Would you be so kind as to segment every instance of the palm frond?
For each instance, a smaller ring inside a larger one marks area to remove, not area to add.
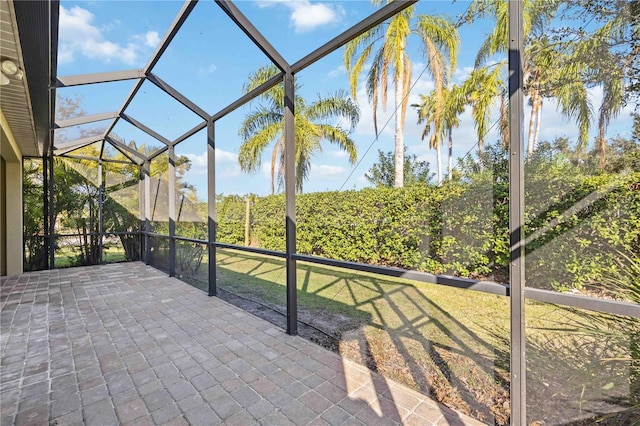
[[[376,56],[376,60],[370,69],[367,77],[367,81],[366,85],[367,89],[367,94],[372,104],[372,109],[374,126],[375,134],[378,135],[377,120],[377,113],[379,94],[378,89],[380,78],[380,69],[381,65],[379,65],[383,52],[380,50]]]
[[[407,40],[411,32],[410,22],[404,15],[398,14],[391,20],[386,33],[384,48],[385,54],[385,63],[393,69],[394,75],[394,81],[398,81],[399,79],[403,78],[406,71],[405,66]]]
[[[348,98],[345,90],[340,90],[328,97],[318,97],[318,100],[311,104],[305,113],[311,121],[320,120],[326,120],[335,117],[340,117],[346,119],[350,124],[351,132],[355,129],[360,118],[360,110],[358,104]]]
[[[259,69],[249,75],[248,80],[243,86],[243,92],[246,93],[250,92],[281,72],[275,65],[261,66]],[[283,84],[278,84],[260,95],[259,98],[275,105],[284,105],[284,88]]]
[[[337,118],[346,119],[353,131],[359,120],[359,106],[348,97],[346,91],[338,91],[328,97],[320,97],[308,106],[304,98],[296,94],[295,99],[295,163],[296,189],[301,192],[303,183],[308,177],[311,167],[311,159],[316,152],[322,151],[322,140],[337,144],[348,152],[352,162],[357,158],[355,143],[348,138],[348,132],[337,125],[332,125],[326,122]],[[281,87],[274,90],[265,92],[264,102],[246,116],[242,122],[239,131],[243,141],[239,151],[238,160],[242,171],[254,172],[260,168],[264,151],[268,145],[275,142],[271,155],[271,188],[274,193],[276,179],[280,188],[283,182],[285,170],[284,127],[284,103],[281,99],[283,94]],[[265,67],[252,75],[258,80],[269,77],[274,70]],[[254,84],[253,79],[246,87],[250,87]]]
[[[341,149],[348,153],[350,163],[354,165],[357,160],[357,148],[355,142],[350,138],[349,133],[344,130],[337,127],[324,124],[317,125],[321,133],[323,138],[334,144],[338,145]]]
[[[461,41],[456,27],[449,19],[438,16],[421,15],[419,18],[417,29],[418,33],[422,39],[424,46],[429,39],[437,48],[441,55],[443,63],[448,63],[448,68],[452,73],[457,65],[457,57]],[[428,58],[431,57],[428,51]]]
[[[254,133],[252,137],[244,141],[240,147],[238,159],[241,169],[244,171],[252,172],[258,170],[261,164],[262,153],[267,146],[281,135],[284,129],[284,124],[281,122],[276,122],[263,127],[261,131]]]
[[[558,101],[558,109],[564,114],[570,117],[575,117],[578,123],[579,131],[579,135],[578,139],[580,147],[584,147],[588,141],[588,134],[593,114],[593,108],[587,92],[585,85],[580,82],[575,82],[563,85],[556,93],[556,97]]]
[[[384,32],[382,24],[367,31],[354,39],[345,46],[343,57],[343,62],[346,68],[349,80],[351,96],[356,99],[357,90],[359,77],[370,57],[376,43]]]
[[[372,44],[363,49],[362,53],[353,66],[354,67],[348,67],[347,70],[349,78],[349,82],[351,95],[355,100],[357,97],[357,92],[358,80],[361,73],[364,67],[370,56],[374,46]]]
[[[284,115],[282,111],[275,110],[272,108],[267,108],[263,106],[259,106],[257,109],[246,116],[241,123],[239,131],[239,135],[245,140],[251,139],[264,128],[276,123],[280,123],[284,119]]]

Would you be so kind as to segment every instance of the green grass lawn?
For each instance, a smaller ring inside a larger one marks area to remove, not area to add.
[[[505,297],[302,262],[298,262],[298,318],[340,338],[339,351],[343,356],[369,366],[383,375],[429,395],[446,404],[491,424],[509,424],[509,299]],[[580,418],[580,413],[592,414],[595,409],[610,410],[601,401],[629,394],[630,369],[623,364],[594,370],[601,362],[605,347],[595,339],[571,338],[557,330],[580,319],[580,314],[551,305],[527,301],[528,361],[536,369],[530,379],[531,401],[546,400],[545,404],[530,407],[531,419]],[[282,311],[286,309],[286,275],[284,259],[231,250],[217,249],[217,283],[219,287],[261,302]],[[206,281],[207,265],[206,256],[197,272]],[[609,349],[606,356],[619,357],[620,348]],[[588,378],[583,375],[584,369],[591,369]]]
[[[64,246],[56,249],[55,254],[55,268],[63,268],[77,266],[76,261],[80,248],[75,246]],[[102,259],[104,263],[108,263],[121,262],[126,260],[124,249],[118,244],[105,244],[103,247]]]

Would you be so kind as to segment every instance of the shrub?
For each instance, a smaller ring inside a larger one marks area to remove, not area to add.
[[[419,185],[402,188],[367,188],[357,191],[303,193],[296,197],[297,253],[335,259],[475,278],[492,279],[499,282],[507,282],[510,244],[508,229],[508,182],[506,178],[506,162],[494,158],[491,166],[467,174],[467,179],[446,183],[439,187]],[[596,285],[619,267],[615,262],[617,250],[640,252],[640,172],[586,176],[574,173],[571,165],[556,158],[530,161],[526,166],[525,199],[525,221],[527,286],[563,290]],[[270,250],[285,251],[285,199],[283,194],[255,198],[251,212],[251,244]],[[241,245],[244,240],[245,202],[240,196],[221,197],[218,206],[218,240]]]

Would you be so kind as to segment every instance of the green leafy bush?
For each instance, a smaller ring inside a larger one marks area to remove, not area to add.
[[[321,257],[445,274],[507,282],[509,256],[507,164],[500,150],[488,154],[483,165],[465,173],[462,178],[439,187],[419,185],[402,188],[368,188],[357,191],[327,192],[301,194],[296,197],[297,235],[297,252]],[[525,164],[525,218],[527,286],[563,290],[599,285],[603,278],[617,270],[616,253],[620,250],[640,252],[640,172],[606,173],[591,176],[578,173],[573,165],[559,156],[541,155]],[[254,198],[251,209],[251,245],[278,251],[285,251],[285,197],[280,194]],[[218,205],[218,241],[243,244],[246,199],[236,196],[220,197]]]
[[[231,244],[241,245],[244,240],[244,218],[245,212],[244,205],[244,201],[242,197],[235,195],[229,196],[221,196],[216,199],[216,218],[217,222],[216,233],[216,239],[220,242]]]

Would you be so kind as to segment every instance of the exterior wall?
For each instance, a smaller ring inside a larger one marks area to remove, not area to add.
[[[7,273],[7,261],[6,257],[7,247],[6,228],[7,230],[6,213],[6,163],[4,158],[0,157],[0,275],[4,277]]]
[[[2,275],[12,276],[23,273],[23,215],[22,202],[23,198],[22,189],[22,156],[12,132],[1,110],[0,111],[0,127],[1,133],[0,144],[0,154],[2,158],[2,170],[0,170],[0,189],[3,193],[0,197],[0,271]]]

